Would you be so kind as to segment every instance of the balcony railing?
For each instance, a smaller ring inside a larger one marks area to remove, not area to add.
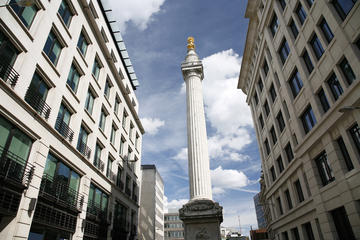
[[[19,74],[13,69],[12,65],[11,65],[3,60],[4,59],[0,59],[0,78],[2,78],[5,82],[9,82],[11,86],[12,87],[14,88],[18,80],[19,76]]]
[[[52,203],[56,203],[63,206],[70,208],[75,209],[81,212],[84,200],[84,196],[74,189],[69,186],[67,182],[65,182],[58,176],[54,177],[54,178],[47,174],[43,174],[39,195],[44,197],[51,201]]]
[[[18,185],[20,185],[24,188],[28,187],[33,175],[35,167],[31,164],[11,151],[6,150],[0,146],[0,179],[4,181],[10,181]]]
[[[43,100],[42,96],[37,93],[36,94],[36,90],[32,88],[29,88],[26,93],[25,97],[25,101],[31,106],[38,112],[40,116],[43,116],[46,120],[49,118],[51,110],[51,107]]]
[[[99,170],[103,172],[104,170],[105,165],[103,161],[99,158],[95,159],[94,158],[94,163],[93,163],[95,167],[99,169]]]
[[[107,217],[107,209],[102,209],[100,205],[92,200],[88,199],[87,213],[100,220],[102,220],[106,221]]]
[[[91,154],[91,149],[86,145],[87,144],[79,140],[78,142],[77,149],[80,153],[84,155],[87,159],[89,159]]]
[[[56,121],[55,128],[61,135],[71,143],[73,139],[74,133],[72,129],[64,122],[62,118],[58,117]]]

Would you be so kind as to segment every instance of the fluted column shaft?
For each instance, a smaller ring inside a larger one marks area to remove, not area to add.
[[[186,85],[187,103],[187,121],[188,143],[188,163],[190,183],[190,200],[201,199],[208,199],[212,200],[212,195],[210,174],[209,159],[207,141],[206,124],[205,119],[201,79],[202,71],[200,74],[198,69],[188,69],[186,74],[184,76]]]

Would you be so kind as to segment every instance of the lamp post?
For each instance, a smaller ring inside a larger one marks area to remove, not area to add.
[[[338,111],[342,113],[343,113],[355,110],[360,110],[360,106],[347,106],[340,108]]]
[[[0,6],[0,7],[4,7],[16,4],[17,5],[21,7],[29,7],[35,4],[36,2],[36,0],[14,0],[16,1],[12,3],[8,3]]]

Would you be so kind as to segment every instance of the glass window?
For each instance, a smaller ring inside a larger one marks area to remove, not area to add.
[[[118,97],[116,97],[115,100],[114,108],[114,112],[117,116],[118,114],[120,103],[120,101]]]
[[[262,114],[260,114],[259,119],[260,124],[261,128],[262,130],[264,126],[264,122],[263,119]]]
[[[360,37],[355,43],[358,49],[360,50]]]
[[[329,86],[335,101],[341,96],[343,92],[343,87],[342,89],[341,85],[336,76],[335,73],[332,73],[332,74],[328,80],[327,81],[327,82]]]
[[[284,169],[282,158],[283,157],[279,156],[276,161],[279,169],[280,174]]]
[[[125,144],[125,140],[122,136],[121,138],[120,145],[119,154],[122,155],[124,154]]]
[[[289,190],[287,188],[284,193],[285,194],[288,206],[288,208],[289,210],[293,208],[292,202]]]
[[[101,109],[101,111],[99,123],[99,128],[103,131],[105,131],[106,115],[103,109]]]
[[[355,145],[360,155],[360,129],[357,123],[356,124],[352,126],[349,130],[349,131],[351,135]]]
[[[294,240],[300,240],[300,235],[297,227],[296,227],[292,229],[291,230],[292,236]]]
[[[288,162],[290,163],[293,159],[294,157],[293,152],[291,146],[291,145],[292,144],[288,143],[285,148],[285,150]]]
[[[63,0],[62,1],[58,10],[58,12],[61,17],[61,18],[67,27],[69,27],[73,14],[74,15],[70,9],[69,5],[68,5],[67,1]]]
[[[122,126],[125,130],[126,126],[127,118],[128,115],[126,111],[124,109],[123,115],[122,122]]]
[[[0,50],[1,48],[0,55],[0,59],[11,66],[13,66],[19,52],[8,38],[9,37],[5,36],[0,30]],[[2,68],[2,70],[0,70],[0,76],[5,82],[8,77],[9,79],[9,75],[8,71],[5,70],[8,68]]]
[[[95,149],[95,152],[94,156],[93,165],[99,168],[100,168],[101,160],[101,155],[102,149],[97,142]]]
[[[138,134],[136,132],[135,144],[135,148],[138,149],[139,147],[139,140],[140,138]]]
[[[261,78],[259,78],[258,85],[260,92],[262,91],[263,87],[263,83]]]
[[[255,105],[257,105],[259,100],[258,99],[257,93],[255,91],[254,96]]]
[[[70,87],[76,94],[78,86],[79,83],[80,75],[76,67],[72,63],[70,70],[67,80],[67,83]]]
[[[111,158],[108,158],[107,168],[106,175],[108,177],[110,177],[110,172],[112,171],[112,167],[113,161]]]
[[[304,201],[304,197],[301,185],[299,180],[298,180],[294,182],[294,184],[297,194],[299,203],[303,201]]]
[[[270,169],[271,174],[272,178],[273,183],[276,179],[276,175],[274,167],[272,166]]]
[[[292,19],[289,26],[290,26],[291,31],[295,39],[296,39],[299,33],[298,29],[293,19]]]
[[[349,221],[348,215],[346,212],[345,208],[342,206],[338,208],[331,211],[330,211],[339,239],[354,240],[356,239],[351,225]]]
[[[324,48],[323,48],[319,38],[318,38],[316,34],[315,33],[310,42],[310,46],[311,45],[317,59],[319,60],[323,54],[324,52]]]
[[[292,75],[292,76],[289,81],[290,87],[294,98],[296,97],[302,88],[303,87],[303,83],[300,77],[300,75],[298,71],[297,72],[297,68]]]
[[[317,94],[318,97],[324,112],[327,112],[330,107],[330,106],[325,93],[323,89],[321,88]]]
[[[267,117],[269,116],[270,110],[267,100],[266,100],[263,106]]]
[[[341,136],[336,140],[339,147],[341,151],[343,159],[346,165],[348,171],[349,171],[355,168],[354,167],[352,161],[348,152],[345,144],[342,137]]]
[[[280,197],[277,198],[277,203],[280,215],[284,214],[283,213],[283,210]]]
[[[29,29],[34,19],[36,14],[39,9],[36,4],[26,7],[22,7],[17,4],[17,1],[13,0],[9,1],[9,5],[14,11],[20,19],[25,26]]]
[[[313,112],[311,105],[310,104],[300,117],[302,122],[305,133],[307,133],[314,127],[316,123],[316,119]]]
[[[315,239],[312,229],[310,222],[306,223],[302,225],[304,230],[305,230],[304,233],[305,231],[308,240],[315,240]]]
[[[71,113],[67,107],[63,104],[61,104],[58,114],[57,120],[58,119],[62,122],[66,124],[67,125],[69,125],[70,119],[71,117]]]
[[[271,154],[270,153],[270,148],[269,144],[268,139],[265,139],[264,143],[267,155]]]
[[[119,188],[120,187],[123,185],[122,182],[121,177],[122,179],[122,170],[119,166],[118,168],[117,177],[116,184]]]
[[[342,73],[343,73],[348,84],[351,85],[352,83],[356,78],[354,73],[346,58],[344,58],[341,62],[339,66],[340,66]]]
[[[116,133],[116,129],[114,125],[112,125],[111,135],[110,140],[113,145],[115,145],[115,139]]]
[[[85,130],[83,126],[80,127],[78,142],[77,147],[77,149],[82,153],[86,152],[85,151],[85,149],[87,142],[88,136],[88,132]]]
[[[42,111],[43,106],[43,102],[46,100],[49,88],[47,84],[43,81],[42,77],[36,72],[34,74],[28,90],[27,90],[30,94],[26,93],[25,99],[34,109],[38,111]]]
[[[87,96],[85,104],[85,109],[91,114],[92,114],[94,102],[95,98],[91,90],[89,88],[88,91]]]
[[[272,138],[273,144],[275,145],[277,141],[277,138],[276,133],[274,128],[273,126],[270,130],[270,134]]]
[[[307,16],[306,12],[301,4],[299,3],[298,7],[296,9],[296,13],[301,24],[302,25],[304,23]]]
[[[290,53],[290,49],[286,40],[285,38],[282,42],[278,51],[280,58],[283,64],[284,64],[287,58]]]
[[[333,173],[327,158],[326,152],[325,151],[315,158],[315,160],[318,170],[322,183],[323,187],[324,186],[331,182],[335,180],[335,178],[333,175]]]
[[[312,4],[313,6],[314,0],[306,0],[307,3],[310,8],[311,8]]]
[[[284,129],[285,127],[285,124],[281,111],[280,111],[277,116],[276,118],[278,123],[278,127],[279,127],[281,133]]]
[[[77,45],[78,49],[79,49],[83,56],[85,56],[87,49],[87,48],[89,44],[86,38],[85,37],[83,32],[81,32],[79,38]]]
[[[272,84],[269,90],[272,101],[274,102],[277,96],[276,91],[274,87],[274,84]]]
[[[267,76],[269,69],[268,65],[266,60],[264,60],[263,67],[263,71],[264,69],[265,76]]]
[[[285,0],[279,0],[280,5],[282,8],[284,10],[286,6],[286,4]]]
[[[129,137],[129,138],[132,142],[133,135],[134,125],[133,126],[132,122],[130,122]]]
[[[287,231],[283,232],[282,233],[282,239],[285,240],[289,240],[289,237]]]
[[[324,36],[328,43],[330,43],[334,36],[330,28],[325,19],[326,18],[323,18],[320,23],[319,25],[321,29]]]
[[[90,187],[89,196],[88,207],[87,211],[94,214],[100,214],[95,210],[98,209],[102,211],[102,213],[107,213],[108,201],[108,196],[103,191],[96,187],[91,183]]]
[[[309,53],[305,50],[302,56],[305,63],[307,69],[310,74],[313,71],[314,67],[310,57],[308,54]]]
[[[95,58],[92,70],[92,73],[96,80],[100,79],[99,78],[99,77],[101,66],[96,58]]]
[[[110,97],[110,88],[111,88],[110,84],[108,80],[106,80],[105,83],[104,94],[107,99],[111,98]]]
[[[274,36],[277,31],[278,27],[279,26],[277,17],[275,13],[274,14],[274,15],[271,21],[269,26],[272,34]]]
[[[55,65],[57,64],[61,51],[63,47],[60,43],[57,37],[53,32],[54,31],[50,31],[46,42],[43,50],[49,58],[51,62]]]
[[[357,1],[358,0],[332,0],[332,3],[336,10],[342,20],[346,20],[345,19]]]

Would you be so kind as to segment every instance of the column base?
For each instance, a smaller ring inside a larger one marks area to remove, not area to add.
[[[185,235],[185,240],[217,240],[221,239],[220,232],[220,225],[223,220],[222,208],[218,203],[208,199],[199,199],[190,201],[182,207],[179,211],[179,218],[183,221],[184,225]]]

